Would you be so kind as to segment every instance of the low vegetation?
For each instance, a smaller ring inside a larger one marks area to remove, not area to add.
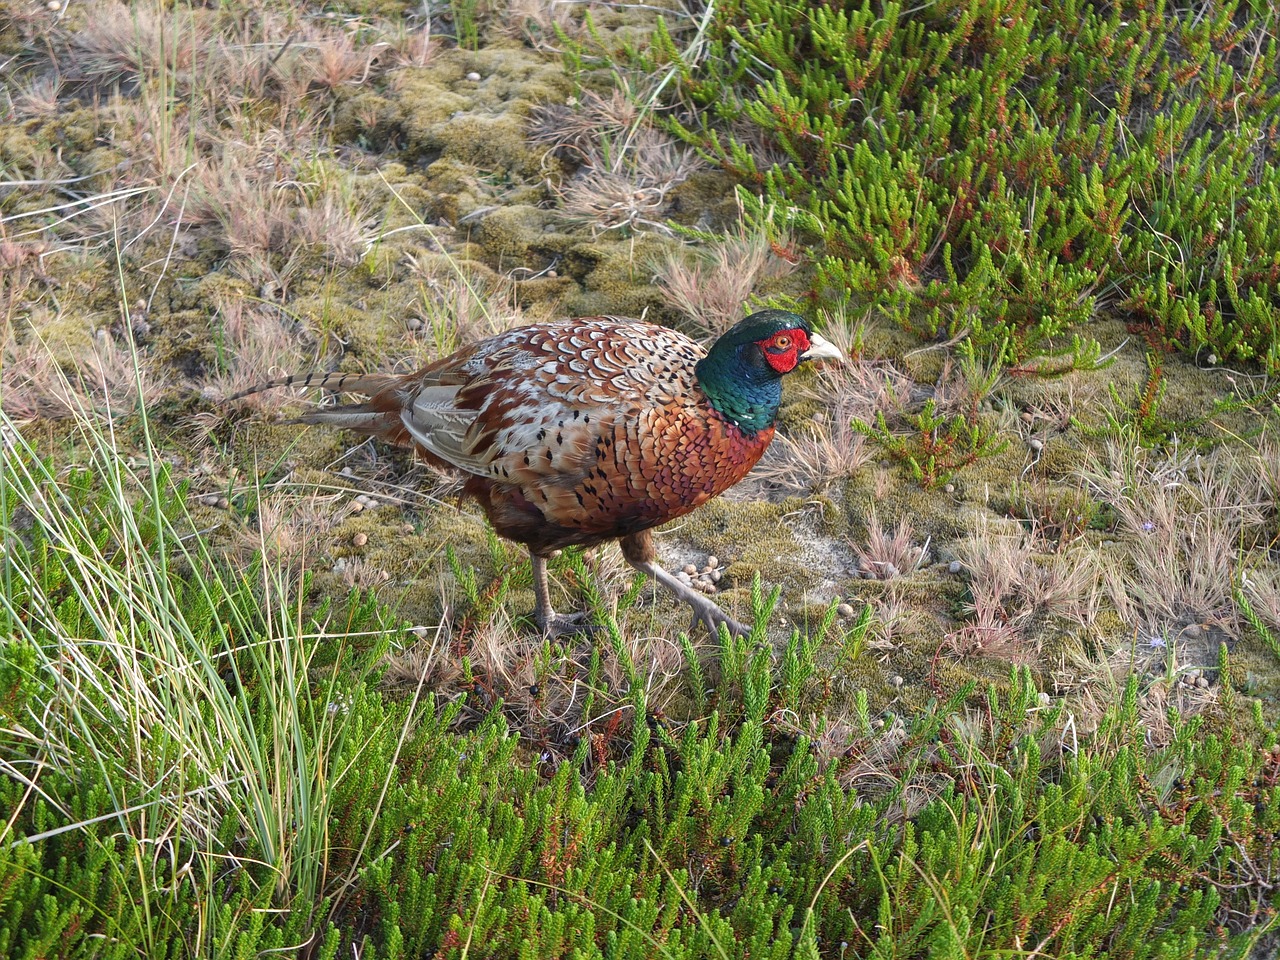
[[[0,4],[0,957],[996,957],[1241,958],[1275,952],[1280,868],[1280,194],[1277,11],[1266,3],[1067,5],[1008,0],[920,5],[724,0],[703,6],[472,0],[412,7],[396,2]],[[789,381],[774,445],[752,479],[661,532],[662,560],[754,629],[743,639],[684,632],[688,619],[607,548],[551,561],[556,609],[590,611],[598,633],[549,643],[532,633],[529,562],[454,498],[456,483],[381,447],[290,425],[299,398],[284,391],[225,401],[263,378],[309,369],[406,370],[506,327],[559,314],[642,314],[708,339],[759,305],[801,309],[854,360]]]

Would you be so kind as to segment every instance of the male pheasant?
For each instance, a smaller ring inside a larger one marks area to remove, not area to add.
[[[367,394],[366,402],[316,410],[298,421],[348,428],[413,448],[427,461],[465,474],[464,493],[476,497],[498,534],[526,545],[531,556],[538,628],[552,636],[583,628],[582,618],[556,614],[549,599],[546,558],[560,548],[619,539],[625,560],[676,594],[713,633],[721,622],[737,633],[747,629],[657,564],[650,529],[685,514],[738,482],[752,469],[770,443],[781,396],[781,377],[808,359],[844,357],[795,313],[766,309],[743,319],[705,351],[678,331],[641,321],[601,317],[563,320],[525,326],[473,344],[406,376],[333,374],[275,379],[230,399],[286,384]]]

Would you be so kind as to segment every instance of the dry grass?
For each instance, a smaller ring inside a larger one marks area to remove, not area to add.
[[[451,261],[431,257],[411,260],[407,263],[408,271],[417,279],[418,290],[405,323],[411,337],[409,354],[398,366],[408,370],[448,355],[463,346],[542,318],[529,315],[518,302],[514,285],[507,280],[464,273]]]
[[[788,237],[773,241],[763,233],[741,225],[736,233],[727,236],[720,242],[685,251],[669,253],[657,267],[657,281],[664,288],[668,300],[692,320],[706,335],[717,336],[741,319],[750,310],[754,295],[784,279],[797,269],[799,256],[793,252],[794,242]]]
[[[529,139],[545,145],[580,166],[566,184],[551,184],[559,199],[558,213],[571,224],[587,226],[596,232],[645,229],[668,232],[665,217],[669,193],[703,164],[698,158],[652,124],[652,114],[645,94],[624,87],[607,97],[588,92],[572,104],[543,106],[535,113]]]
[[[277,307],[266,303],[227,298],[218,303],[218,315],[221,319],[220,352],[228,361],[206,379],[205,394],[211,398],[225,398],[273,378],[323,366],[322,358],[316,357],[316,340],[314,335]],[[247,408],[274,413],[294,399],[288,391],[272,390],[247,396],[243,401]]]
[[[960,652],[1000,653],[1017,656],[1031,626],[1046,617],[1085,627],[1093,623],[1100,608],[1101,592],[1098,557],[1087,549],[1056,550],[1034,530],[1013,535],[984,528],[956,544],[957,556],[969,576],[970,599],[965,608],[970,620],[947,639]]]
[[[865,542],[851,541],[850,545],[858,559],[862,574],[869,579],[888,580],[912,573],[928,562],[928,544],[919,545],[915,541],[915,530],[910,520],[903,518],[890,532],[881,522],[874,507],[868,515]]]
[[[114,415],[128,414],[142,406],[153,407],[171,386],[166,378],[145,361],[131,333],[96,327],[85,342],[48,344],[34,332],[47,324],[41,320],[43,309],[37,309],[30,318],[30,327],[19,333],[13,324],[0,331],[0,403],[9,417],[18,422],[83,416],[93,411]]]
[[[1235,635],[1240,622],[1231,596],[1246,554],[1267,542],[1266,518],[1274,511],[1274,492],[1268,470],[1258,461],[1237,458],[1232,450],[1221,450],[1204,457],[1175,450],[1164,457],[1116,440],[1086,468],[1084,477],[1094,494],[1114,510],[1130,562],[1108,578],[1108,594],[1123,619],[1144,635],[1161,636],[1193,623],[1210,625]]]

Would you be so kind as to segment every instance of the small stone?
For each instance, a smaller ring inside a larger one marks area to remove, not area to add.
[[[558,271],[554,269],[547,270],[546,276],[549,278],[556,278],[559,276]]]
[[[884,728],[885,724],[885,720],[878,718],[871,721],[871,727],[878,730]]]
[[[473,82],[477,82],[481,80],[481,76],[478,72],[472,71],[467,74],[466,77],[467,80]]]
[[[848,603],[840,603],[837,608],[837,613],[841,618],[850,619],[854,616],[855,611],[852,605]]]
[[[368,534],[361,532],[354,534],[352,541],[355,547],[362,547],[366,545],[368,541]]]
[[[723,571],[716,569],[710,573],[712,581],[717,583],[721,580],[723,575]]]
[[[225,497],[219,497],[216,504],[219,509],[228,509],[230,505],[229,499]]]
[[[682,569],[685,574],[690,577],[696,575],[698,571],[694,565],[690,563],[685,565]]]
[[[411,331],[415,331],[423,329],[424,323],[420,318],[411,316],[406,321],[406,327]]]
[[[895,688],[901,688],[904,683],[904,678],[899,675],[895,675],[890,678],[890,684]]]
[[[953,560],[948,565],[948,572],[954,575],[958,574],[963,570],[962,563],[958,560]]]
[[[1042,450],[1044,446],[1043,441],[1038,438],[1032,437],[1027,440],[1027,446],[1032,450],[1038,452]]]
[[[358,500],[354,500],[350,506],[350,511],[353,513],[360,513],[365,509],[365,505]]]
[[[1211,366],[1217,365],[1219,363],[1219,359],[1215,353],[1209,353],[1206,358],[1207,363]],[[51,4],[51,9],[53,9],[55,5]]]
[[[353,475],[354,471],[350,466],[347,466],[342,468],[339,472],[340,476],[348,477]]]
[[[892,578],[898,576],[899,571],[895,564],[891,563],[885,563],[883,566],[883,572],[886,579]]]
[[[1041,706],[1048,706],[1052,700],[1050,696],[1046,691],[1041,691],[1038,695],[1038,701]]]
[[[1020,416],[1021,420],[1029,423],[1033,421],[1034,417],[1032,413],[1028,411],[1024,411]]]
[[[1184,637],[1192,639],[1200,638],[1203,634],[1203,629],[1198,623],[1193,623],[1186,626],[1183,631]]]
[[[61,5],[60,0],[50,0],[46,5],[47,9],[54,12],[61,10]]]
[[[953,494],[956,488],[955,488],[954,484],[948,483],[944,485],[944,492],[948,494]]]
[[[714,555],[710,555],[707,559],[706,564],[709,569],[716,569],[719,565],[719,558]]]

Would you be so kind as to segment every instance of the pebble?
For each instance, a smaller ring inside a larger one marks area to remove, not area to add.
[[[411,331],[415,331],[423,329],[424,323],[420,318],[411,316],[406,321],[407,328]]]
[[[954,560],[949,563],[948,568],[949,573],[954,575],[960,573],[963,568],[962,563],[958,560]]]
[[[1037,452],[1042,451],[1044,445],[1043,441],[1038,438],[1033,437],[1028,439],[1027,446],[1032,450]]]
[[[547,277],[553,279],[559,277],[558,271],[554,269],[547,270]]]
[[[698,573],[697,569],[694,565],[690,563],[685,565],[682,569],[683,573],[691,577]]]
[[[892,563],[885,563],[883,566],[883,572],[886,579],[892,578],[898,576],[899,572],[898,568]]]
[[[837,608],[837,612],[840,617],[846,619],[851,619],[854,615],[855,611],[852,605],[848,603],[840,603]]]
[[[368,534],[361,532],[354,534],[352,542],[357,547],[362,547],[368,543]]]
[[[477,82],[481,80],[481,76],[478,72],[472,71],[465,76],[468,81]]]
[[[353,513],[357,513],[362,512],[365,508],[364,503],[357,499],[350,504],[350,511]]]
[[[899,675],[894,675],[890,680],[890,684],[895,688],[901,688],[904,683],[904,678]]]
[[[219,497],[216,504],[218,508],[223,509],[228,509],[230,505],[229,499],[225,497]]]
[[[46,5],[48,10],[56,12],[61,9],[61,5],[60,0],[50,0]]]
[[[719,566],[719,558],[713,554],[707,557],[707,567],[713,570]]]
[[[955,484],[947,483],[944,487],[944,492],[948,494],[953,494],[955,491]]]
[[[1200,689],[1207,689],[1210,685],[1209,681],[1205,676],[1200,676],[1195,681],[1196,687]]]
[[[1206,358],[1207,363],[1211,366],[1215,366],[1219,363],[1219,359],[1215,353],[1209,353]],[[53,9],[55,5],[51,4],[49,8]]]
[[[714,569],[711,573],[711,578],[714,582],[718,583],[722,579],[723,571],[718,569]]]
[[[885,720],[878,718],[871,722],[872,729],[882,729],[885,725]]]
[[[1194,639],[1201,637],[1203,633],[1202,627],[1198,623],[1193,623],[1186,626],[1183,631],[1183,636],[1187,638]]]

